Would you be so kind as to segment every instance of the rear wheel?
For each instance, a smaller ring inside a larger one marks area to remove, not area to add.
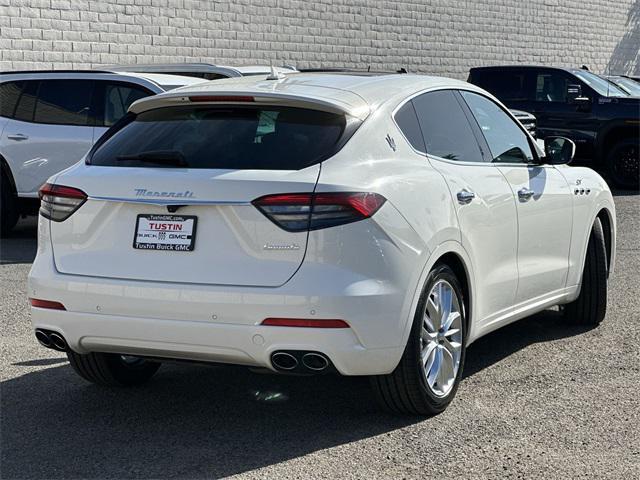
[[[416,312],[410,336],[399,364],[391,374],[372,377],[371,382],[377,398],[383,408],[399,413],[417,415],[434,415],[443,411],[454,397],[461,378],[465,355],[466,321],[463,293],[459,283],[453,271],[447,265],[438,265],[430,272]]]
[[[640,140],[631,138],[619,142],[612,148],[607,157],[607,164],[610,176],[613,183],[620,188],[633,189],[637,189],[640,183]]]
[[[5,172],[0,167],[0,236],[4,237],[8,235],[16,224],[19,217],[17,205],[17,198],[10,184]]]
[[[106,386],[133,386],[145,383],[154,375],[160,366],[160,363],[150,361],[137,357],[106,353],[91,353],[84,355],[68,351],[67,356],[72,367],[79,376],[90,382]]]
[[[606,246],[601,221],[597,218],[593,225],[588,244],[579,297],[575,301],[566,305],[564,310],[565,316],[570,323],[587,326],[597,326],[605,318],[607,302],[607,278],[608,274]]]

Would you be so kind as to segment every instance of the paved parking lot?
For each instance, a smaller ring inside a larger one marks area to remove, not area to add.
[[[640,478],[640,195],[616,195],[619,227],[618,259],[610,287],[609,313],[602,327],[592,330],[564,325],[554,310],[537,315],[481,339],[469,349],[464,379],[455,401],[446,412],[432,419],[399,418],[379,413],[370,398],[365,378],[297,378],[254,374],[240,368],[191,365],[165,365],[151,383],[141,388],[114,391],[87,384],[73,374],[63,355],[39,346],[32,335],[26,298],[26,277],[36,249],[34,221],[23,221],[14,238],[1,241],[0,304],[2,328],[0,478],[201,478],[237,475],[249,478],[317,478],[539,477]]]

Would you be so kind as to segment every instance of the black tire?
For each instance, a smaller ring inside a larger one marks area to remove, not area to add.
[[[607,167],[609,175],[613,184],[620,188],[637,190],[640,184],[640,139],[629,138],[621,141],[614,145],[607,156]]]
[[[117,387],[123,387],[139,385],[148,381],[156,372],[160,366],[160,363],[150,361],[142,359],[136,359],[133,361],[125,361],[122,355],[106,353],[99,353],[79,354],[72,351],[67,351],[67,356],[71,365],[76,373],[83,378],[88,381],[99,385]]]
[[[17,198],[4,171],[0,167],[0,236],[5,237],[10,233],[17,223],[19,216],[17,202]]]
[[[446,265],[436,265],[427,278],[415,315],[410,335],[402,357],[398,365],[390,375],[371,376],[371,384],[375,395],[378,402],[383,409],[396,413],[411,415],[432,416],[444,411],[455,396],[462,374],[466,350],[467,324],[466,312],[463,291],[453,271]],[[421,335],[424,313],[428,296],[431,289],[440,278],[446,280],[453,288],[458,298],[461,309],[462,340],[460,361],[456,377],[450,391],[444,396],[436,396],[428,386],[425,373],[420,363]]]
[[[607,299],[607,292],[608,262],[603,230],[600,220],[596,219],[593,225],[589,238],[581,284],[580,294],[576,300],[566,305],[564,309],[566,320],[573,324],[587,326],[598,326],[606,315]]]

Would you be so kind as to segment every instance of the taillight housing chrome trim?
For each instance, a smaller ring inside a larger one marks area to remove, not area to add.
[[[41,202],[39,212],[43,217],[58,222],[62,222],[71,216],[87,199],[86,193],[79,189],[71,187],[46,183],[39,189],[39,195]]]
[[[386,200],[381,194],[368,192],[322,192],[318,193],[289,193],[264,195],[251,202],[257,208],[270,220],[284,230],[291,232],[297,232],[322,229],[354,222],[372,217],[382,206]]]

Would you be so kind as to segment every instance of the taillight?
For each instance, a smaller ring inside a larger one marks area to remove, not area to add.
[[[386,200],[383,196],[376,193],[354,192],[333,192],[329,193],[300,193],[267,195],[257,199],[252,202],[266,217],[285,230],[293,232],[326,228],[353,222],[368,218],[377,212]]]
[[[82,191],[75,188],[59,185],[55,185],[47,183],[40,188],[39,193],[41,203],[39,212],[43,217],[58,222],[64,221],[74,213],[87,199],[87,195]]]

